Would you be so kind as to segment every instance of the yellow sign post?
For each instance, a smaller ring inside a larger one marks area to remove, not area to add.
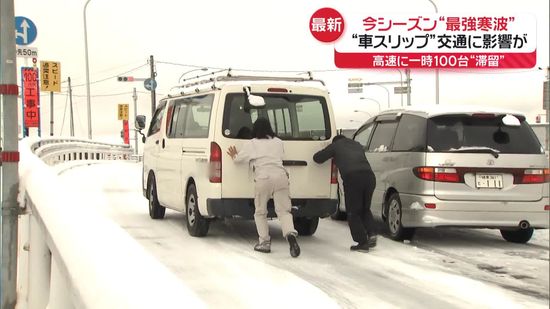
[[[118,120],[128,120],[129,114],[129,104],[118,104]]]
[[[60,62],[46,61],[40,61],[40,77],[41,87],[40,87],[42,91],[59,92],[61,91],[60,83],[61,79],[61,69]]]

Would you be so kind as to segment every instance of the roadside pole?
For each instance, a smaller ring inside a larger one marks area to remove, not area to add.
[[[546,146],[548,151],[550,152],[550,66],[548,67],[547,68],[547,77],[546,75],[548,85],[545,90],[546,92],[544,97],[546,98],[546,107],[545,105],[546,113],[546,121],[548,125],[547,124],[546,140],[547,144]],[[549,185],[550,187],[550,182]]]
[[[135,120],[137,117],[137,92],[135,87],[134,86],[133,90],[134,116],[134,133],[135,151],[135,155],[139,154],[138,153],[138,133],[136,128],[135,127]]]
[[[54,134],[54,96],[53,91],[50,91],[50,136],[53,136]]]
[[[405,70],[406,74],[406,78],[407,96],[407,106],[410,106],[411,104],[411,84],[410,73],[410,69],[407,69]]]
[[[71,79],[72,78],[68,77],[68,81],[69,97],[70,116],[70,136],[73,137],[74,137],[74,122],[73,111],[72,96],[72,92]]]
[[[18,95],[16,59],[14,0],[0,0],[0,93],[2,101],[2,110],[3,142],[1,156],[2,164],[1,168],[2,182],[2,205],[1,230],[2,234],[1,241],[1,265],[0,282],[1,290],[0,309],[14,309],[18,298],[16,292],[17,284],[17,269],[18,207],[17,203],[18,183],[18,163],[19,159],[18,144],[18,106],[17,95]]]
[[[151,106],[152,108],[151,113],[151,117],[153,117],[156,107],[156,93],[155,88],[152,88],[151,93]],[[150,57],[150,77],[153,82],[155,82],[156,72],[155,73],[154,63],[154,59],[152,54]]]

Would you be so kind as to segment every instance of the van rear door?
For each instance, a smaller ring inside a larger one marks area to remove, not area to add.
[[[273,130],[279,138],[283,140],[285,153],[283,164],[289,173],[291,198],[330,198],[333,189],[335,197],[337,187],[331,188],[331,162],[319,165],[312,160],[313,154],[327,145],[335,130],[327,92],[317,88],[274,85],[255,85],[251,88],[253,94],[262,96],[266,103],[265,107],[258,109],[245,107],[245,97],[242,87],[228,86],[224,89],[225,100],[222,127],[222,138],[217,139],[224,153],[224,158],[222,170],[222,198],[253,198],[254,186],[252,168],[246,165],[233,163],[225,152],[229,146],[236,145],[237,149],[241,149],[244,142],[252,138],[252,126],[255,120],[261,117],[269,119]]]
[[[434,171],[434,190],[437,197],[444,200],[536,201],[542,198],[546,175],[548,171],[547,161],[539,141],[523,117],[514,115],[519,121],[516,125],[507,125],[502,121],[505,115],[489,114],[462,114],[458,115],[443,115],[428,119],[428,145],[427,166],[436,167]]]

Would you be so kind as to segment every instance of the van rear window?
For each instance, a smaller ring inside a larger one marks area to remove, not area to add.
[[[254,94],[263,96],[266,104],[263,108],[252,108],[247,111],[244,107],[245,97],[243,93],[231,93],[226,96],[223,123],[223,135],[228,138],[247,139],[252,138],[252,125],[257,118],[262,117],[269,119],[273,130],[278,137],[283,140],[326,140],[331,138],[330,121],[327,105],[325,98],[321,96],[314,96],[291,94]]]
[[[498,153],[519,154],[538,154],[542,153],[542,148],[536,136],[526,121],[520,118],[520,126],[511,126],[503,124],[502,119],[505,115],[496,115],[493,117],[480,117],[465,115],[445,115],[431,118],[428,121],[428,132],[427,137],[428,151],[443,152],[469,152],[473,153],[485,150]]]

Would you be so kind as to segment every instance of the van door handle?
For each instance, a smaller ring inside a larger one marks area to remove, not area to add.
[[[283,160],[283,166],[307,166],[307,161],[301,160]]]

